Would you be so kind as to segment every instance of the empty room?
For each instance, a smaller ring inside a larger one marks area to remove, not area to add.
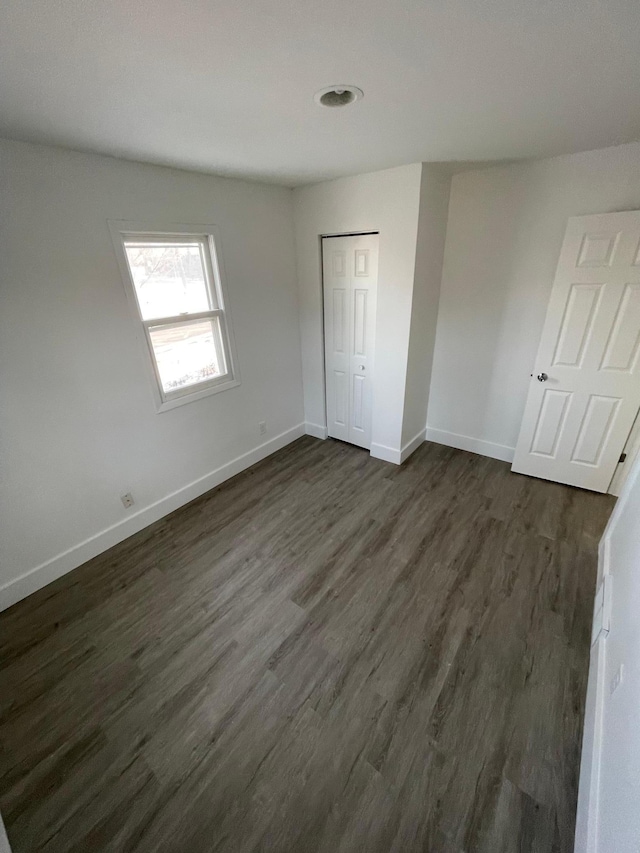
[[[0,11],[0,853],[639,853],[640,839],[640,6],[631,0],[336,2],[7,0]]]

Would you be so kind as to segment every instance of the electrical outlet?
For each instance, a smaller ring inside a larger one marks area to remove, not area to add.
[[[258,425],[259,427],[259,431],[260,435],[265,435],[267,432],[267,425],[265,421],[261,421]]]
[[[610,694],[613,694],[622,682],[623,672],[623,664],[621,664],[612,679],[610,685]]]
[[[121,500],[124,507],[128,509],[134,504],[134,499],[131,493],[127,493],[121,496]]]

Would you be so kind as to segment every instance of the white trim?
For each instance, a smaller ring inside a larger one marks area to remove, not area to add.
[[[237,387],[241,384],[240,380],[236,378],[229,379],[226,375],[216,382],[206,383],[199,383],[195,386],[198,390],[176,395],[160,403],[156,403],[156,409],[158,413],[165,412],[190,403],[208,396]]]
[[[307,421],[304,426],[305,426],[305,431],[307,435],[318,438],[323,440],[328,438],[328,429],[326,426],[313,423]]]
[[[504,445],[450,432],[427,426],[426,433],[426,440],[475,453],[507,462],[513,462],[515,448]]]
[[[623,449],[626,454],[626,458],[624,463],[618,463],[607,492],[617,497],[621,495],[624,486],[634,466],[636,458],[640,458],[640,411],[635,420]]]
[[[640,454],[634,464],[622,488],[621,493],[617,500],[604,532],[599,548],[599,556],[602,561],[606,560],[607,568],[609,563],[610,538],[623,512],[627,501],[637,479],[640,479]]]
[[[401,463],[402,463],[413,454],[418,447],[425,441],[426,432],[426,428],[424,428],[402,447],[401,454]]]
[[[164,497],[42,564],[30,570],[0,587],[0,612],[113,546],[184,505],[292,442],[305,434],[305,424],[301,423]]]
[[[402,451],[394,448],[379,444],[372,443],[370,449],[370,455],[375,458],[395,464],[400,465],[402,461]]]
[[[574,853],[597,853],[598,847],[597,840],[598,828],[600,779],[605,671],[606,657],[606,634],[602,632],[591,648],[582,742],[574,849]],[[610,549],[609,538],[606,531],[599,544],[598,555],[598,585],[604,576],[610,574]]]
[[[603,707],[605,695],[605,679],[607,639],[604,633],[591,649],[589,675],[585,711],[576,824],[576,831],[574,853],[598,853],[598,828],[601,758],[603,734]],[[598,560],[598,585],[604,576],[612,574],[611,557],[611,537],[624,510],[630,494],[640,476],[640,458],[638,458],[624,484],[599,545]]]
[[[578,799],[574,849],[575,853],[597,853],[597,839],[599,808],[600,757],[601,755],[605,665],[606,637],[601,636],[592,647],[585,710]]]
[[[400,466],[410,456],[425,439],[426,430],[423,429],[400,449],[393,448],[380,444],[372,443],[370,449],[370,455],[375,458],[395,464]]]

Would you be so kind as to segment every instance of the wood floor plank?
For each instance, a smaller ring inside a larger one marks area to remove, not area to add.
[[[425,442],[401,468],[385,463],[350,445],[305,437],[0,614],[0,805],[14,851],[100,851],[222,853],[365,851],[369,853],[516,853],[570,853],[572,846],[598,541],[613,505],[612,498],[513,474],[505,463]]]

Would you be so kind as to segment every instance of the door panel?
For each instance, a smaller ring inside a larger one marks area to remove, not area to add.
[[[632,371],[636,365],[640,342],[640,283],[627,283],[605,351],[601,366],[601,370],[614,370],[628,372]]]
[[[596,395],[592,395],[589,399],[578,435],[571,460],[583,464],[597,466],[600,459],[602,450],[605,445],[614,422],[620,400],[615,398]]]
[[[353,378],[353,413],[352,422],[353,428],[361,432],[364,432],[366,425],[364,408],[365,390],[365,384],[368,380],[364,377],[356,374]]]
[[[570,366],[581,366],[582,359],[587,341],[592,329],[595,312],[602,285],[598,284],[572,284],[554,358],[552,364]]]
[[[640,405],[640,267],[638,263],[640,240],[640,211],[571,218],[568,222],[530,387],[513,466],[515,471],[598,491],[607,491],[621,452]]]
[[[366,356],[367,352],[366,349],[367,291],[360,288],[354,291],[354,355],[361,356]]]
[[[332,330],[333,352],[337,354],[344,354],[346,349],[346,324],[345,320],[346,308],[346,290],[337,288],[332,291],[333,305],[333,323]]]
[[[544,393],[537,424],[530,452],[534,454],[555,458],[556,451],[571,396],[569,392],[546,389]]]
[[[348,378],[346,372],[335,370],[333,374],[334,402],[334,422],[337,427],[348,429],[347,419],[348,403]]]
[[[332,273],[333,277],[346,277],[347,264],[346,257],[346,252],[339,249],[333,249],[332,254]]]
[[[577,266],[580,267],[605,267],[610,266],[613,258],[618,241],[620,237],[620,232],[606,232],[604,233],[585,233],[582,239]]]
[[[369,249],[355,249],[354,252],[355,261],[354,268],[354,275],[358,277],[367,277],[369,274]]]
[[[373,364],[378,254],[378,235],[323,238],[323,272],[325,339],[325,364],[328,435],[366,448],[370,448],[373,386]]]

